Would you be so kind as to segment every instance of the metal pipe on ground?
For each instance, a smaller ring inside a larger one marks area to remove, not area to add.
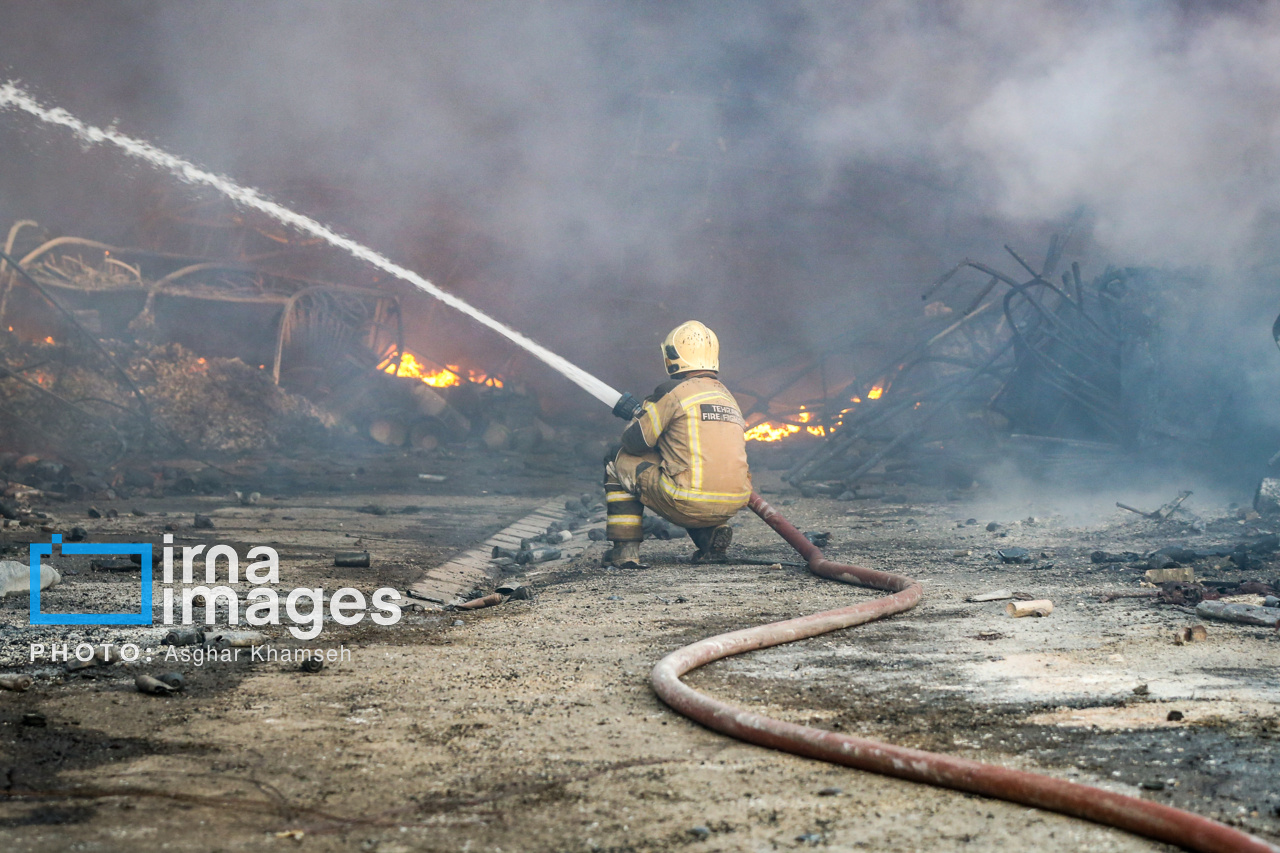
[[[810,571],[821,577],[890,592],[888,596],[847,607],[715,636],[674,651],[654,666],[650,680],[657,695],[673,709],[712,729],[744,741],[850,767],[1010,801],[1089,820],[1203,853],[1280,853],[1280,847],[1210,819],[1164,805],[1050,777],[854,737],[776,720],[699,693],[681,681],[681,676],[712,661],[857,625],[909,610],[919,602],[923,588],[909,577],[831,561],[755,492],[747,505],[807,560]]]

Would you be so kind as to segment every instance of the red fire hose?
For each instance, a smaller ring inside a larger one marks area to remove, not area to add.
[[[906,576],[831,562],[791,524],[754,492],[748,505],[806,559],[810,570],[819,576],[890,592],[890,596],[852,606],[715,636],[677,650],[660,661],[652,671],[651,682],[659,697],[676,711],[708,727],[741,740],[813,758],[914,781],[961,790],[1070,815],[1204,853],[1280,853],[1280,849],[1259,838],[1203,817],[1164,805],[1050,777],[844,735],[775,720],[722,702],[691,689],[679,677],[712,661],[857,625],[910,609],[920,602],[922,587]]]

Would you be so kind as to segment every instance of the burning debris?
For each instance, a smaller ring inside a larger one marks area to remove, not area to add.
[[[541,419],[537,401],[522,387],[511,388],[502,376],[456,364],[438,365],[405,347],[398,298],[384,290],[320,282],[260,264],[175,255],[154,250],[114,247],[74,237],[49,238],[25,220],[11,228],[0,272],[0,436],[0,446],[74,462],[78,468],[103,469],[137,453],[203,457],[316,445],[361,435],[383,445],[431,450],[440,445],[474,441],[490,451],[546,449],[558,440],[557,431]],[[47,475],[42,484],[67,482]]]
[[[286,392],[263,371],[236,359],[197,357],[176,343],[154,348],[131,362],[131,372],[142,380],[144,391],[153,404],[155,416],[186,446],[202,451],[237,454],[255,450],[321,442],[333,420],[302,396]]]
[[[123,388],[78,346],[41,342],[34,345],[16,344],[0,352],[0,365],[8,381],[0,380],[0,406],[7,414],[0,438],[7,446],[31,448],[84,463],[111,464],[126,455],[141,452],[241,453],[321,437],[326,430],[326,416],[306,399],[276,386],[267,374],[237,359],[197,357],[178,343],[152,347],[110,342],[114,355],[119,356],[135,393]]]
[[[923,295],[928,304],[917,324],[918,340],[858,379],[833,380],[833,366],[852,344],[843,341],[790,376],[774,393],[747,392],[752,454],[806,492],[857,499],[860,491],[885,483],[932,483],[962,490],[972,484],[974,472],[1002,458],[1013,458],[1033,473],[1051,468],[1097,478],[1125,455],[1195,463],[1221,434],[1237,384],[1213,370],[1192,364],[1180,348],[1203,284],[1190,275],[1149,268],[1110,268],[1086,281],[1077,262],[1057,276],[1070,234],[1055,237],[1039,270],[1006,245],[1019,271],[1013,274],[967,258],[938,279]],[[789,385],[821,373],[824,392],[781,418],[770,414]],[[965,270],[982,274],[982,285],[973,293],[963,284]]]

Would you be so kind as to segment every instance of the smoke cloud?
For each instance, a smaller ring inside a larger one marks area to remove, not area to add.
[[[694,316],[720,330],[730,375],[815,350],[848,333],[873,351],[893,341],[894,318],[919,311],[922,286],[965,255],[1000,263],[1005,241],[1038,258],[1052,232],[1082,206],[1085,226],[1067,252],[1095,272],[1107,263],[1200,267],[1217,286],[1215,316],[1249,342],[1234,356],[1263,383],[1280,368],[1260,318],[1276,306],[1267,275],[1276,268],[1280,159],[1280,3],[867,2],[317,3],[179,4],[157,2],[9,4],[3,71],[44,99],[99,125],[108,123],[262,190],[374,246],[620,386],[644,388],[656,381],[656,341],[672,324]],[[154,210],[156,178],[5,114],[0,129],[8,162],[0,177],[0,215],[109,241],[127,241]],[[432,316],[431,331],[447,348],[476,345],[464,319]]]

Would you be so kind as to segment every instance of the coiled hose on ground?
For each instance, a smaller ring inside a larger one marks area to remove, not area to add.
[[[810,571],[822,577],[890,592],[889,596],[847,607],[715,636],[677,650],[656,664],[650,678],[657,695],[676,711],[712,729],[744,741],[834,763],[914,781],[965,791],[1070,815],[1204,853],[1280,853],[1280,848],[1249,834],[1195,814],[1153,802],[1059,779],[925,751],[905,748],[780,721],[742,709],[700,693],[680,681],[681,676],[712,661],[857,625],[911,609],[921,600],[922,586],[906,576],[828,561],[816,546],[758,495],[753,493],[748,505],[807,561]]]

